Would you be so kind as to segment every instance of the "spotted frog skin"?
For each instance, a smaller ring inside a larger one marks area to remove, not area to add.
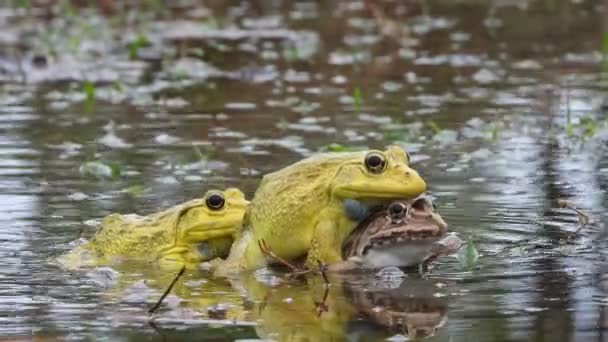
[[[225,257],[242,226],[242,221],[248,204],[242,192],[234,188],[230,188],[222,192],[215,190],[207,192],[203,199],[195,199],[148,216],[112,214],[104,218],[101,227],[91,240],[59,258],[59,263],[69,270],[82,267],[107,266],[126,259],[132,259],[196,267],[197,263],[217,257]]]
[[[342,250],[344,262],[329,265],[329,271],[341,272],[362,269],[376,269],[390,266],[405,267],[424,264],[438,257],[455,253],[461,247],[462,241],[455,235],[447,235],[447,225],[440,215],[434,211],[432,202],[426,196],[421,196],[413,200],[407,201],[395,201],[361,222],[345,241]]]
[[[343,205],[344,200],[356,200],[369,205],[377,205],[397,199],[414,198],[426,190],[426,184],[416,171],[409,167],[409,156],[400,146],[390,146],[384,151],[374,150],[355,152],[317,154],[264,177],[252,200],[245,219],[246,228],[234,244],[227,260],[217,268],[216,275],[225,275],[245,270],[257,269],[266,265],[266,260],[257,242],[264,240],[273,252],[280,257],[289,260],[308,255],[306,263],[309,267],[320,262],[328,264],[342,261],[342,243],[358,223],[344,214]]]

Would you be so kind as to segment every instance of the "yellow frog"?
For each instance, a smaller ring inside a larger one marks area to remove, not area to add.
[[[201,262],[218,257],[225,257],[242,226],[242,222],[248,203],[240,189],[230,188],[224,191],[211,190],[206,193],[203,199],[195,199],[175,206],[158,213],[142,216],[134,214],[113,214],[105,217],[100,228],[90,242],[81,245],[57,259],[65,268],[74,269],[81,267],[88,267],[110,265],[125,259],[149,261],[181,265],[192,267]]]
[[[426,184],[416,171],[409,167],[409,156],[400,146],[390,146],[384,151],[377,150],[342,153],[325,153],[312,156],[264,177],[253,198],[244,220],[245,228],[232,247],[228,259],[217,268],[216,275],[223,275],[263,267],[266,263],[264,256],[257,243],[263,240],[275,254],[284,259],[292,259],[308,255],[306,262],[308,266],[316,266],[318,262],[329,264],[342,261],[342,243],[358,223],[346,215],[343,207],[345,200],[356,200],[369,205],[375,205],[389,202],[393,199],[407,199],[417,196],[426,190]]]

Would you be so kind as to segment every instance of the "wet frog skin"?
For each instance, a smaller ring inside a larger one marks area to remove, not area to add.
[[[218,267],[215,275],[224,275],[264,267],[266,260],[257,242],[263,240],[280,257],[289,260],[308,255],[306,265],[317,265],[317,261],[328,264],[342,261],[342,243],[358,223],[346,216],[343,210],[343,201],[351,199],[371,205],[376,205],[400,198],[413,198],[426,190],[426,184],[416,171],[409,167],[409,156],[400,146],[390,146],[384,151],[375,150],[343,153],[331,153],[317,154],[264,177],[252,201],[245,218],[246,227],[243,233],[234,244],[227,261]]]
[[[144,216],[133,214],[113,214],[104,218],[101,227],[90,241],[78,247],[58,259],[61,265],[69,270],[82,267],[109,266],[123,260],[132,259],[142,261],[158,262],[168,265],[184,265],[195,268],[198,262],[226,256],[234,239],[242,227],[242,222],[248,203],[240,189],[230,188],[222,192],[216,190],[208,191],[202,199],[196,199],[175,206],[160,212]]]
[[[413,200],[393,202],[361,222],[345,241],[343,248],[343,262],[331,265],[327,268],[331,271],[340,272],[361,269],[377,269],[389,266],[406,267],[426,263],[438,257],[455,253],[461,247],[462,241],[455,235],[447,235],[447,225],[440,215],[435,212],[431,201],[426,196],[421,196]]]

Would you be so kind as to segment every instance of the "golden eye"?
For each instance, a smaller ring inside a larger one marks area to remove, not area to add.
[[[223,208],[225,204],[225,200],[223,195],[218,193],[211,193],[206,197],[205,202],[208,208],[214,210],[219,210]]]
[[[365,156],[365,165],[368,170],[373,173],[379,173],[385,170],[386,164],[386,160],[385,156],[379,153],[375,152],[371,152]]]

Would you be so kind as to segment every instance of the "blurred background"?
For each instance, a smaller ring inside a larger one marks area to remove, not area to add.
[[[321,331],[328,340],[404,340],[422,324],[419,336],[438,341],[571,341],[606,340],[606,265],[602,223],[607,202],[608,2],[595,0],[541,0],[163,1],[54,1],[0,0],[0,317],[0,335],[57,339],[201,339],[270,338],[295,341],[303,337],[284,332],[283,298],[264,306],[269,315],[257,314],[253,288],[266,284],[264,291],[281,291],[271,282],[260,281],[245,295],[235,286],[211,279],[208,274],[191,274],[184,286],[191,291],[154,327],[144,310],[162,291],[140,281],[143,274],[133,271],[116,272],[134,282],[116,293],[107,289],[118,280],[114,270],[69,273],[54,265],[52,259],[93,234],[99,219],[113,212],[147,214],[202,195],[209,188],[240,187],[250,198],[262,175],[320,151],[345,151],[401,144],[412,154],[413,166],[424,177],[450,229],[468,242],[469,257],[447,258],[428,278],[410,274],[394,287],[372,290],[377,296],[362,296],[375,286],[344,280],[344,293],[329,292],[329,299],[350,304],[349,316],[338,323],[322,317],[304,321],[312,301],[289,307],[296,317],[284,325]],[[580,225],[572,211],[558,207],[557,199],[566,199],[594,217],[598,223],[573,235]],[[379,305],[409,322],[409,328],[398,329],[370,313]],[[284,296],[323,297],[321,284],[295,285]],[[237,324],[227,324],[216,316],[227,307],[243,313]],[[204,302],[193,290],[207,283]],[[192,312],[175,314],[186,305]]]

